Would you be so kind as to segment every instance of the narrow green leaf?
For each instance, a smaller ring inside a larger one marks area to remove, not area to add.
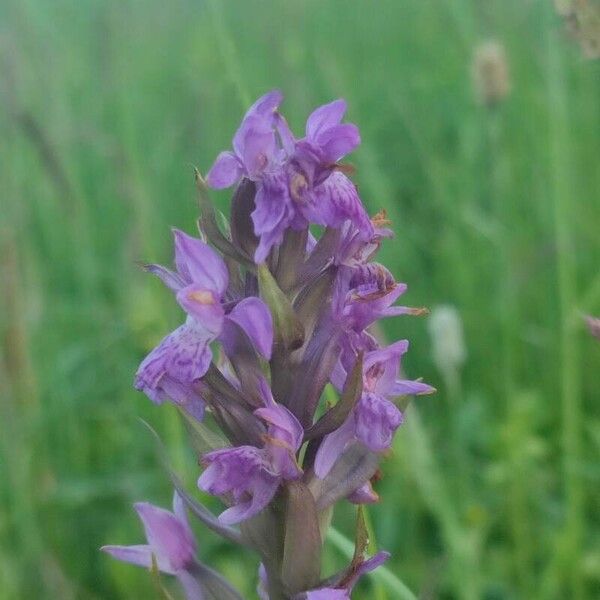
[[[293,350],[302,346],[304,339],[304,329],[295,312],[288,298],[280,288],[266,265],[263,264],[258,266],[258,276],[259,288],[261,297],[270,308],[274,323],[275,331],[275,345],[285,350]]]

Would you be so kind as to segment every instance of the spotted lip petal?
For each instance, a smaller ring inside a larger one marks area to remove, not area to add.
[[[298,479],[303,474],[295,459],[295,454],[301,446],[304,432],[298,420],[284,407],[276,403],[265,380],[261,379],[259,388],[266,405],[253,413],[269,425],[262,449],[249,445],[216,450],[205,455],[202,460],[207,467],[198,480],[198,486],[205,491],[218,496],[229,495],[234,499],[234,505],[222,513],[219,518],[223,523],[232,524],[248,519],[263,510],[274,496],[281,482]]]
[[[153,402],[160,403],[167,399],[171,399],[180,404],[184,404],[188,401],[196,402],[201,400],[197,394],[192,388],[192,384],[206,373],[210,364],[212,355],[206,339],[199,330],[193,319],[188,319],[186,323],[164,338],[161,342],[142,362],[136,374],[135,381],[135,388],[144,392]]]
[[[354,412],[354,432],[357,438],[368,448],[374,452],[381,452],[390,447],[394,433],[401,424],[403,420],[402,414],[396,406],[384,397],[371,393],[364,393],[357,405]]]
[[[220,515],[219,520],[225,524],[233,524],[248,519],[262,510],[271,501],[279,485],[279,477],[269,471],[269,466],[263,451],[253,446],[243,446],[235,448],[219,450],[206,454],[203,458],[204,463],[208,465],[198,481],[198,487],[203,490],[214,495],[223,495],[230,494],[236,503]]]

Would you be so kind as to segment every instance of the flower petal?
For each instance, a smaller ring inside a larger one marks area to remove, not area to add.
[[[318,136],[323,132],[339,124],[345,114],[347,107],[346,101],[342,99],[338,99],[330,103],[321,106],[314,110],[308,118],[306,126],[306,136],[312,141],[316,141]]]
[[[396,380],[388,392],[389,396],[412,395],[424,395],[437,392],[435,388],[421,381],[401,380]]]
[[[180,275],[160,265],[154,264],[149,264],[144,266],[144,270],[153,274],[159,277],[167,287],[176,292],[187,284]]]
[[[267,473],[263,473],[261,478],[255,481],[251,493],[251,501],[240,503],[226,510],[219,516],[219,520],[223,523],[229,525],[241,522],[250,518],[256,515],[264,509],[272,500],[279,486],[279,479],[275,477],[271,476]]]
[[[152,559],[153,551],[149,545],[134,545],[128,546],[110,545],[106,545],[99,548],[103,551],[109,554],[115,558],[122,561],[149,569],[152,567]],[[161,572],[171,575],[175,574],[169,562],[162,557],[157,556],[154,552],[154,556],[158,567]]]
[[[187,313],[196,320],[199,326],[205,333],[207,340],[211,340],[218,336],[222,331],[225,314],[224,310],[219,300],[213,292],[197,284],[192,284],[182,289],[178,292],[176,297],[178,302]]]
[[[194,381],[205,374],[211,362],[212,354],[206,338],[202,335],[193,319],[188,319],[186,323],[164,338],[161,342],[142,362],[136,374],[135,381],[135,388],[147,394],[150,399],[159,404],[169,397],[179,403],[183,403],[194,395],[191,386]]]
[[[242,521],[258,513],[271,501],[279,485],[280,478],[267,470],[269,466],[264,450],[251,446],[242,446],[238,447],[222,449],[207,453],[203,458],[203,462],[208,465],[198,481],[199,488],[213,495],[221,495],[230,494],[236,504],[222,513],[219,517],[219,521],[225,524],[232,524]]]
[[[143,523],[149,545],[156,556],[166,560],[174,572],[185,568],[195,562],[196,544],[187,522],[182,522],[172,513],[149,503],[141,502],[134,505]]]
[[[372,391],[376,391],[379,395],[386,395],[395,383],[399,371],[401,356],[407,352],[409,344],[407,340],[401,340],[384,348],[368,352],[364,360],[365,385]]]
[[[186,504],[180,494],[175,489],[173,496],[173,513],[179,521],[186,526],[191,533],[191,530],[188,519]]]
[[[175,245],[175,261],[178,272],[189,284],[193,283],[215,292],[220,300],[228,286],[228,272],[224,260],[210,246],[199,239],[190,236],[178,229],[173,230]]]
[[[354,411],[355,435],[367,448],[374,452],[380,452],[390,447],[394,433],[403,421],[402,413],[392,402],[376,394],[364,392]]]
[[[259,297],[248,297],[237,304],[227,316],[241,327],[249,337],[257,351],[266,359],[270,359],[271,355],[273,340],[273,323],[271,314],[265,303]]]
[[[317,139],[321,149],[322,155],[324,160],[330,163],[335,163],[356,148],[360,144],[361,140],[358,128],[354,124],[347,123],[336,125],[320,134]]]
[[[273,128],[262,123],[251,120],[246,123],[247,128],[243,136],[239,140],[238,145],[242,153],[241,158],[249,179],[254,180],[260,178],[262,174],[273,161],[275,157],[276,147],[276,140]]]
[[[276,143],[274,130],[276,123],[276,110],[284,97],[279,90],[273,90],[260,98],[250,107],[243,119],[233,139],[233,147],[236,154],[242,161],[249,176],[255,176],[267,166],[275,157]]]
[[[283,239],[283,234],[290,224],[294,216],[293,206],[289,194],[285,173],[281,172],[263,178],[257,186],[257,190],[255,198],[255,210],[251,213],[255,234],[261,239],[255,254],[255,263],[263,263],[272,247],[281,243]]]
[[[330,434],[325,436],[316,454],[314,466],[315,473],[319,479],[324,479],[331,470],[339,457],[344,451],[351,440],[354,439],[354,427],[353,418],[351,415],[342,426]]]
[[[375,503],[379,501],[379,495],[374,491],[370,481],[368,481],[353,492],[347,498],[351,503],[358,504],[368,504]]]
[[[308,213],[306,217],[312,222],[336,228],[340,228],[347,221],[351,222],[356,228],[358,236],[363,240],[369,240],[373,237],[374,229],[371,221],[361,201],[355,186],[346,176],[338,171],[334,171],[319,185],[314,189],[314,202],[307,205],[305,209]]]
[[[219,154],[206,176],[206,181],[209,186],[214,189],[222,189],[230,187],[240,179],[243,173],[243,166],[240,160],[236,155],[229,151],[224,151]]]

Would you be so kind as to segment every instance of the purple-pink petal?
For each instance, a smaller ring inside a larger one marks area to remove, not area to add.
[[[172,513],[148,503],[135,503],[135,508],[143,523],[149,546],[156,555],[167,561],[173,572],[187,568],[195,562],[196,544],[194,538],[187,522],[183,522]]]
[[[188,319],[185,323],[163,339],[160,343],[142,362],[136,374],[135,381],[135,388],[147,394],[149,398],[155,402],[160,403],[169,398],[178,403],[183,404],[189,400],[199,400],[191,388],[193,382],[205,374],[211,362],[212,354],[206,338],[202,334],[193,319]]]
[[[325,436],[317,452],[314,465],[314,471],[318,478],[324,479],[331,470],[338,459],[351,442],[355,439],[353,418],[352,414],[338,429]]]
[[[336,162],[360,145],[361,140],[358,128],[353,124],[347,123],[333,126],[329,129],[318,136],[318,142],[321,149],[323,160],[332,163]]]
[[[354,409],[354,425],[356,438],[368,448],[375,452],[382,452],[391,446],[393,435],[403,420],[402,413],[392,402],[381,396],[371,393],[364,393]]]
[[[367,353],[363,364],[365,376],[365,384],[368,389],[382,395],[386,395],[396,381],[399,372],[401,356],[407,352],[409,344],[407,340],[401,340],[384,348],[375,350]]]
[[[273,323],[271,314],[265,303],[259,297],[248,297],[237,304],[227,316],[230,319],[239,325],[246,333],[256,349],[264,358],[270,359],[271,355],[273,339]]]
[[[347,105],[344,99],[338,99],[327,104],[321,106],[314,110],[308,118],[306,126],[306,137],[316,142],[319,136],[324,132],[340,123],[347,109]]]
[[[222,258],[207,244],[201,240],[188,235],[182,231],[174,228],[175,250],[175,261],[179,275],[184,278],[189,285],[193,283],[203,288],[215,292],[220,299],[223,295],[228,286],[228,273],[226,265]]]
[[[159,277],[167,287],[169,287],[172,291],[176,292],[187,284],[180,275],[163,266],[155,264],[149,264],[144,266],[145,270]]]
[[[376,569],[388,560],[390,556],[390,553],[386,551],[381,551],[370,558],[362,562],[357,569],[349,584],[350,589],[352,589],[359,579],[364,575]]]
[[[370,504],[375,503],[379,501],[379,495],[374,491],[370,481],[368,481],[360,487],[351,494],[347,498],[351,503],[358,504]]]
[[[279,479],[266,472],[262,472],[260,477],[254,480],[252,487],[249,491],[251,499],[231,507],[219,515],[219,519],[223,524],[230,525],[235,524],[248,519],[260,513],[272,500],[279,486]]]
[[[279,172],[264,177],[258,185],[255,200],[255,209],[251,215],[255,233],[260,239],[259,245],[255,253],[255,263],[261,263],[265,261],[272,247],[281,243],[285,231],[293,220],[294,214],[287,183],[287,178],[283,172]]]
[[[103,546],[99,549],[109,554],[118,560],[139,566],[149,569],[152,567],[152,559],[153,553],[158,569],[162,572],[171,575],[176,574],[167,559],[161,556],[157,556],[150,546],[146,545],[132,545],[128,546],[110,545]]]
[[[233,185],[242,177],[243,171],[243,166],[239,158],[233,153],[229,151],[224,151],[218,155],[213,165],[207,174],[206,181],[209,186],[214,189],[222,189],[227,188]]]
[[[214,495],[232,494],[235,505],[225,511],[219,516],[219,520],[226,524],[233,524],[251,517],[259,512],[271,501],[277,490],[280,480],[279,476],[269,471],[269,466],[264,450],[251,446],[241,446],[241,447],[218,450],[206,454],[202,459],[208,466],[198,480],[199,488]]]
[[[389,396],[414,395],[424,395],[433,393],[437,390],[433,387],[423,382],[416,380],[396,380],[388,392]]]
[[[194,283],[180,290],[175,297],[186,313],[195,319],[198,325],[205,333],[207,339],[214,339],[221,333],[225,312],[221,304],[219,299],[214,292]]]

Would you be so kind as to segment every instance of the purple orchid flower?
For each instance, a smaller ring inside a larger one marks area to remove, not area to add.
[[[153,556],[159,570],[166,574],[176,576],[190,597],[203,598],[197,592],[198,584],[193,573],[198,565],[196,558],[197,546],[191,529],[188,522],[184,502],[176,492],[173,499],[173,513],[145,502],[137,503],[134,506],[143,524],[148,544],[129,546],[103,546],[101,549],[119,560],[150,569],[153,565]]]
[[[150,264],[146,267],[167,285],[186,314],[186,321],[162,340],[140,364],[134,384],[155,402],[172,401],[199,420],[204,416],[205,398],[209,405],[207,425],[187,421],[195,447],[208,448],[197,487],[226,503],[219,518],[178,485],[172,513],[145,503],[135,505],[146,530],[147,544],[138,546],[108,546],[103,549],[119,559],[174,575],[184,587],[188,600],[240,600],[240,595],[222,578],[196,558],[196,547],[181,500],[200,522],[225,539],[257,552],[261,562],[258,593],[262,600],[349,600],[360,577],[388,559],[384,551],[365,561],[364,518],[358,510],[356,554],[344,570],[323,580],[321,560],[327,522],[323,517],[340,500],[364,505],[380,500],[373,488],[382,454],[388,450],[404,416],[394,401],[397,396],[429,393],[435,390],[424,382],[401,379],[401,359],[409,344],[404,340],[382,348],[369,330],[379,319],[406,314],[421,314],[424,310],[395,305],[407,287],[373,259],[383,239],[392,235],[384,212],[369,218],[341,160],[361,143],[357,126],[343,122],[347,104],[341,99],[317,108],[307,119],[304,137],[295,138],[279,110],[283,95],[275,90],[259,98],[246,114],[234,136],[231,150],[220,153],[204,180],[196,173],[203,213],[200,223],[207,231],[198,239],[174,229],[175,269]],[[215,189],[237,186],[232,202],[229,237],[216,227],[205,184]],[[330,382],[341,392],[341,402],[335,407],[322,407],[323,391]]]
[[[276,127],[281,118],[276,111],[283,97],[279,91],[274,90],[259,98],[247,112],[233,139],[233,152],[229,151],[221,152],[205,178],[209,186],[216,189],[226,188],[235,184],[245,177],[256,183],[255,209],[252,214],[255,233],[260,239],[254,258],[257,263],[264,262],[271,248],[282,241],[284,232],[294,221],[294,211],[289,193],[287,176],[284,166],[285,152],[277,146]]]
[[[259,181],[264,174],[276,169],[281,162],[275,132],[278,117],[276,112],[283,99],[281,92],[277,90],[273,90],[260,98],[250,107],[233,139],[233,152],[225,151],[220,153],[208,173],[206,179],[209,186],[216,189],[221,189],[230,187],[239,181],[243,176],[253,181]]]
[[[391,446],[393,435],[403,420],[402,413],[389,398],[405,395],[418,395],[431,393],[436,390],[423,382],[398,379],[401,356],[408,350],[408,341],[402,340],[382,349],[374,350],[366,354],[363,364],[363,393],[347,420],[337,430],[326,436],[320,446],[315,459],[315,473],[320,478],[324,478],[349,444],[359,442],[373,452],[382,452]],[[342,365],[338,365],[337,374],[344,370]],[[337,377],[332,380],[334,385],[338,382]]]
[[[227,525],[243,521],[259,513],[273,498],[282,480],[295,480],[302,476],[302,471],[296,461],[295,455],[302,443],[303,429],[294,415],[284,407],[275,402],[267,385],[263,382],[263,396],[265,400],[265,406],[256,410],[255,414],[268,424],[264,447],[246,446],[216,450],[205,455],[202,461],[208,466],[198,481],[199,488],[213,495],[231,495],[234,505],[219,516],[219,520]]]
[[[346,102],[338,99],[315,110],[308,118],[305,138],[296,141],[285,120],[277,111],[282,99],[281,92],[274,90],[261,97],[247,112],[233,139],[233,151],[221,152],[206,177],[209,186],[218,189],[231,187],[244,177],[256,182],[255,208],[251,215],[255,233],[260,239],[254,258],[257,263],[264,262],[273,246],[281,244],[286,229],[304,229],[311,223],[339,227],[349,220],[355,223],[363,238],[372,237],[373,227],[352,182],[337,169],[337,161],[360,144],[360,136],[356,125],[340,123],[346,110]]]
[[[298,212],[310,223],[339,228],[348,222],[352,223],[363,240],[369,239],[373,234],[373,226],[364,208],[354,185],[347,176],[342,173],[337,163],[360,144],[360,136],[357,126],[349,123],[341,123],[347,107],[344,100],[339,99],[313,110],[307,121],[305,137],[296,141],[282,118],[279,124],[279,131],[290,156],[288,168],[290,195]]]
[[[395,302],[406,290],[407,286],[402,283],[396,283],[392,275],[384,266],[377,263],[368,263],[355,268],[347,275],[349,290],[346,294],[343,301],[342,316],[348,327],[358,332],[363,330],[376,321],[382,318],[397,316],[408,314],[419,315],[425,313],[424,309],[401,306],[392,306]]]
[[[244,330],[258,352],[266,358],[270,358],[273,334],[271,313],[261,299],[254,297],[248,297],[236,303],[231,309],[224,304],[227,299],[228,275],[226,265],[220,256],[204,242],[174,229],[176,273],[160,265],[148,265],[146,269],[155,274],[174,292],[179,303],[188,314],[185,324],[166,336],[154,350],[142,361],[135,378],[135,388],[142,391],[154,402],[161,403],[168,399],[182,406],[196,418],[202,419],[205,404],[192,385],[205,374],[212,360],[210,343],[224,334],[224,326],[228,320],[234,322]]]

